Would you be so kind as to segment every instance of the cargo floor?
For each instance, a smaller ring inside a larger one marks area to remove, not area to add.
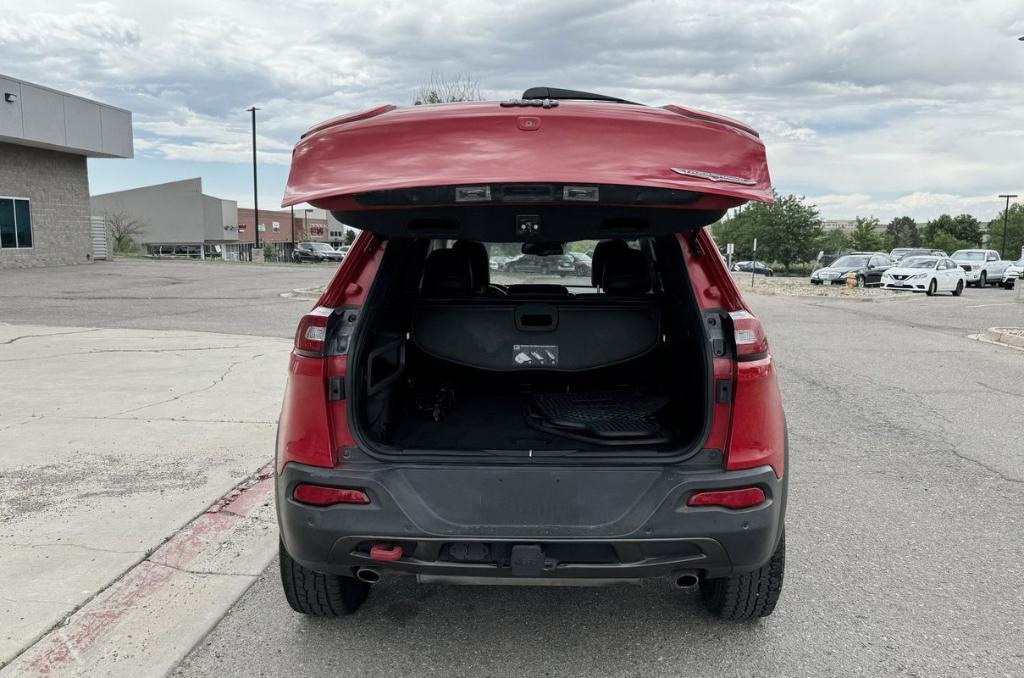
[[[390,444],[407,449],[498,450],[610,450],[607,446],[539,430],[529,424],[527,413],[531,396],[527,394],[488,395],[468,394],[456,399],[455,406],[439,422],[435,421],[431,413],[417,410],[409,412],[394,425],[394,434]]]

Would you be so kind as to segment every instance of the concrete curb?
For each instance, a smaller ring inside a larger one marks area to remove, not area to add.
[[[284,298],[303,299],[317,300],[323,292],[323,288],[299,288],[288,292],[281,293],[280,296]]]
[[[16,657],[2,672],[3,676],[114,676],[165,675],[198,644],[260,575],[276,554],[278,538],[273,508],[274,470],[270,463],[234,487],[132,568]]]
[[[1002,344],[1024,350],[1024,336],[1011,332],[1015,330],[1019,331],[1023,328],[992,327],[987,330],[982,334],[977,336],[984,336],[989,342]]]

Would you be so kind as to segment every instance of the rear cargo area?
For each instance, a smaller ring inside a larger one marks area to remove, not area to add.
[[[477,244],[405,242],[391,248],[396,261],[390,280],[370,314],[360,319],[362,333],[350,363],[352,417],[360,434],[372,448],[387,453],[460,452],[500,455],[512,452],[552,456],[580,454],[619,455],[634,451],[677,453],[700,442],[708,413],[708,362],[699,314],[688,290],[681,261],[671,262],[674,238],[665,238],[663,243],[599,245],[593,275],[578,285],[555,283],[495,283]],[[674,267],[671,276],[659,269]]]

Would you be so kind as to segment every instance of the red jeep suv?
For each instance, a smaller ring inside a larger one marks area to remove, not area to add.
[[[675,106],[653,108],[585,92],[535,87],[518,100],[398,108],[387,106],[320,124],[305,134],[295,149],[284,205],[308,201],[362,231],[322,296],[297,327],[278,432],[276,467],[282,584],[290,606],[302,613],[331,617],[356,611],[377,581],[402,574],[423,582],[584,585],[665,579],[682,588],[698,587],[708,611],[728,619],[745,619],[770,615],[780,595],[784,570],[787,435],[774,366],[762,326],[743,301],[706,227],[746,200],[772,200],[763,144],[751,128],[727,118]],[[544,258],[593,251],[589,272],[499,271],[496,263],[519,255]]]

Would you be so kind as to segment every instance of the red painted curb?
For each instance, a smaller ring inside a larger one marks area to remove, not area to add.
[[[35,644],[24,652],[37,655],[27,664],[33,675],[48,676],[75,661],[78,656],[96,647],[101,641],[131,609],[145,606],[148,599],[177,576],[186,575],[182,571],[207,549],[219,543],[219,537],[234,527],[239,519],[248,515],[273,493],[273,464],[268,464],[216,501],[205,511],[173,535],[146,558],[125,572],[123,576],[102,591],[60,625],[52,629]]]

